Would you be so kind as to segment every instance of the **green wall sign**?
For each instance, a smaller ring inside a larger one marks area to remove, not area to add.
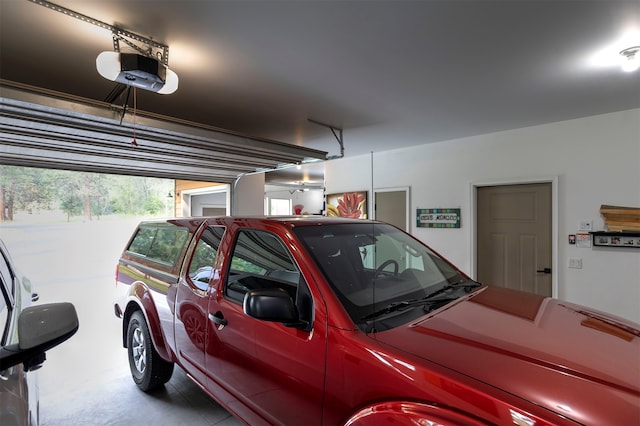
[[[438,228],[460,228],[461,219],[460,221],[461,209],[459,208],[434,208],[432,209],[417,209],[417,227]]]

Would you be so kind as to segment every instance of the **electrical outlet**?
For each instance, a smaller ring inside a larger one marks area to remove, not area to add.
[[[582,258],[569,258],[568,267],[571,268],[578,269],[582,269]]]
[[[581,231],[591,231],[592,229],[592,220],[583,219],[579,221],[578,225],[578,229]]]

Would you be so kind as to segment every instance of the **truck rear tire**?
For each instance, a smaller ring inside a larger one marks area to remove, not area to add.
[[[166,361],[161,358],[155,349],[150,334],[149,329],[143,314],[139,311],[133,313],[129,322],[127,332],[127,349],[130,368],[133,380],[140,389],[146,392],[154,389],[165,384],[171,377],[173,372],[174,364]]]

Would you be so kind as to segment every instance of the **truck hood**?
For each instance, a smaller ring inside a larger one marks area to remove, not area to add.
[[[378,333],[375,338],[402,351],[449,368],[581,423],[600,424],[597,419],[611,424],[611,415],[620,419],[635,419],[634,424],[640,424],[640,325],[579,306],[531,294],[489,286],[467,299],[450,305],[431,315],[409,325]]]

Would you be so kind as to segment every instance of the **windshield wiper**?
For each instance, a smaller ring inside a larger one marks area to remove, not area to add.
[[[387,314],[418,306],[424,306],[439,303],[446,301],[451,301],[457,299],[458,295],[444,294],[454,291],[452,290],[464,289],[465,293],[469,293],[471,290],[481,286],[481,284],[470,280],[467,280],[453,284],[449,284],[435,291],[420,299],[412,299],[392,302],[386,306],[361,318],[363,320],[367,320]]]
[[[366,315],[360,319],[366,320],[390,313],[421,305],[427,304],[433,302],[422,299],[412,299],[406,300],[393,302],[383,308]]]
[[[467,293],[476,288],[481,286],[483,284],[470,280],[466,280],[456,283],[447,285],[429,294],[420,300],[431,300],[437,296],[442,295],[440,294],[446,293],[463,288],[465,291]]]

